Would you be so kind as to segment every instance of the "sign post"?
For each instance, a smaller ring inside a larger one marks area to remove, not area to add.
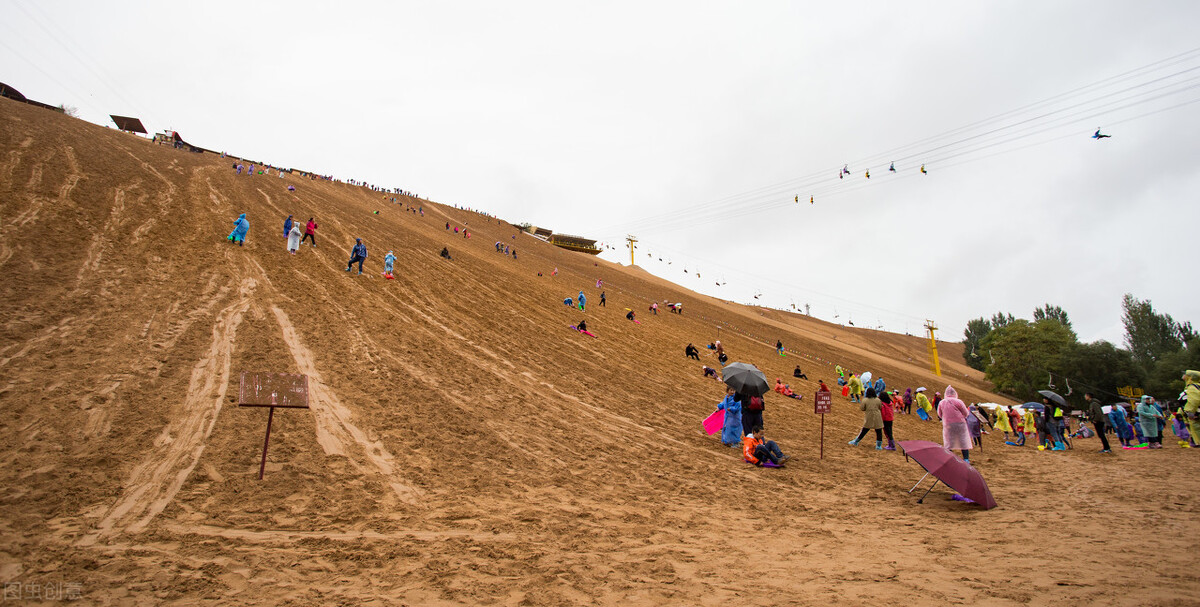
[[[306,375],[294,374],[242,372],[239,393],[239,407],[269,407],[268,419],[259,476],[260,481],[264,477],[268,446],[275,408],[309,408],[308,399],[308,379]]]
[[[814,399],[814,412],[821,415],[820,444],[820,455],[819,459],[823,459],[824,414],[831,412],[832,402],[832,394],[828,391],[816,391]]]

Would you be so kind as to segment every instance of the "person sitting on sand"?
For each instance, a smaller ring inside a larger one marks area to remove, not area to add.
[[[818,380],[819,385],[818,390],[818,391],[825,392],[830,392],[830,391],[829,387],[825,384],[823,380]]]
[[[795,378],[804,379],[808,379],[806,375],[801,370],[799,366],[797,365],[794,370],[793,375]]]
[[[578,330],[581,332],[586,332],[587,330],[586,320],[581,320],[577,325]]]
[[[755,433],[747,434],[743,440],[743,455],[745,460],[750,463],[761,466],[768,462],[781,467],[790,457],[784,454],[774,441],[766,440],[763,429],[759,428]]]
[[[448,260],[452,260],[452,258],[449,252],[447,247],[444,247],[440,253],[441,257]]]
[[[685,349],[685,353],[686,357],[696,359],[694,360],[699,360],[698,351],[693,344],[689,343]]]
[[[634,321],[635,321],[635,314],[631,309],[626,315],[627,320]]]
[[[798,396],[786,385],[781,382],[781,378],[777,378],[774,391],[782,395],[799,400],[803,398],[802,396]]]

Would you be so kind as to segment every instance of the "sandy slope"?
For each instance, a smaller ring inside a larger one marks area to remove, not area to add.
[[[820,604],[1198,604],[1200,585],[1194,573],[1198,453],[1178,449],[1099,456],[1094,439],[1063,455],[1001,447],[993,436],[974,460],[990,481],[1001,508],[984,513],[935,493],[921,506],[905,492],[920,475],[901,455],[845,446],[862,418],[840,397],[826,423],[826,458],[819,462],[811,382],[792,382],[809,400],[768,399],[767,429],[796,459],[786,470],[757,470],[698,429],[722,394],[681,351],[720,336],[734,358],[759,364],[771,377],[787,375],[798,360],[812,380],[833,378],[829,361],[881,374],[894,386],[945,386],[927,372],[922,339],[839,327],[812,319],[695,296],[645,273],[553,248],[492,219],[426,202],[423,218],[360,188],[288,177],[239,177],[219,158],[188,154],[42,110],[0,99],[0,267],[4,275],[0,340],[0,479],[0,579],[24,583],[76,582],[92,604]],[[312,409],[277,413],[265,482],[256,477],[266,412],[236,407],[238,373],[245,370],[304,373],[310,376]],[[286,255],[281,223],[286,214],[319,219],[318,247]],[[992,400],[981,377],[961,365],[961,349],[942,344],[946,370],[969,400]],[[362,277],[342,271],[355,236],[365,239],[371,255]],[[938,440],[939,427],[901,417],[898,436]],[[245,248],[223,241],[241,211],[252,221]],[[684,316],[644,311],[653,299],[686,301]],[[560,303],[583,288],[591,299],[586,315]],[[394,282],[378,276],[387,249],[398,255]],[[497,239],[519,248],[518,262],[493,252]],[[470,241],[444,230],[445,221],[470,225]],[[566,329],[585,315],[596,340]],[[777,337],[799,354],[780,359],[771,348]],[[605,279],[609,306],[599,309],[595,278]],[[625,306],[639,310],[640,326],[623,320]],[[443,245],[455,255],[451,263],[436,257]]]

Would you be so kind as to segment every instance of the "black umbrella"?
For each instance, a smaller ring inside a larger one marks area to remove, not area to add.
[[[764,374],[754,366],[748,363],[734,362],[724,367],[723,372],[724,382],[738,392],[754,396],[760,396],[770,391],[770,387]]]
[[[1062,408],[1069,408],[1068,404],[1062,396],[1050,390],[1039,390],[1039,394],[1050,400]]]

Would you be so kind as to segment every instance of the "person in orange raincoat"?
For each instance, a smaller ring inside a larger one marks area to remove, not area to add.
[[[743,439],[743,454],[746,461],[759,466],[769,462],[777,466],[782,466],[790,457],[784,455],[776,443],[765,439],[763,431],[759,429],[757,438],[753,433],[745,435]]]

